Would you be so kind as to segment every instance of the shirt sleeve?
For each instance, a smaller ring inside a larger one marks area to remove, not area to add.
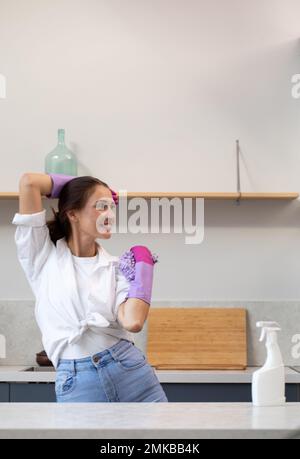
[[[43,211],[31,214],[24,214],[16,213],[11,223],[17,226],[15,234],[15,241],[17,248],[17,253],[19,261],[31,286],[34,289],[35,284],[44,265],[54,247],[54,245],[50,237],[49,231],[46,222],[46,210],[44,209]]]
[[[117,266],[116,271],[116,294],[115,311],[114,311],[116,316],[117,315],[118,309],[121,303],[123,303],[127,298],[127,297],[129,290],[130,284],[125,277],[121,272]]]

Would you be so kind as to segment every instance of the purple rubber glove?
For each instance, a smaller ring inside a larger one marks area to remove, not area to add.
[[[58,198],[61,190],[65,184],[72,180],[72,179],[76,178],[76,176],[72,176],[60,174],[55,174],[49,173],[51,174],[47,174],[51,177],[52,181],[52,189],[50,194],[46,195],[49,198]]]
[[[138,298],[146,302],[150,305],[151,299],[153,280],[153,271],[154,265],[157,261],[157,256],[152,254],[146,246],[134,246],[127,252],[120,257],[119,268],[126,278],[130,283],[130,287],[127,298]]]

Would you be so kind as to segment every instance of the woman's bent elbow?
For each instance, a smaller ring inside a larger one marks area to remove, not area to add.
[[[143,324],[136,322],[137,323],[129,324],[125,324],[124,328],[130,332],[135,333],[137,333],[141,331],[143,327]]]
[[[28,186],[32,185],[32,174],[30,173],[23,173],[21,177],[20,178],[19,182],[20,186]]]

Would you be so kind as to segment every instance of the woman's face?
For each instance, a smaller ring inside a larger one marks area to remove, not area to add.
[[[89,236],[94,240],[97,238],[108,239],[111,237],[111,228],[115,220],[115,204],[110,190],[102,185],[96,186],[92,194],[88,199],[83,209],[73,211],[74,218],[71,217],[72,230],[77,229],[82,235]]]

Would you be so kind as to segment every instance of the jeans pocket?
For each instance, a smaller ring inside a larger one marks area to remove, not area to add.
[[[73,373],[72,371],[62,370],[57,372],[55,384],[55,391],[57,396],[61,396],[66,395],[70,393],[74,390],[76,382],[76,377]]]
[[[120,367],[125,370],[134,370],[139,368],[146,364],[147,362],[145,355],[138,349],[134,346],[130,347],[126,351],[121,353],[117,358],[117,362]]]

